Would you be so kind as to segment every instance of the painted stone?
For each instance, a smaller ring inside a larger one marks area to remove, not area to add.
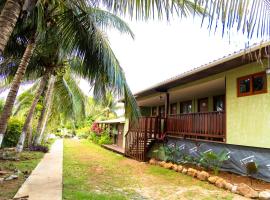
[[[247,185],[243,183],[242,183],[238,185],[237,188],[237,193],[239,193],[239,194],[248,198],[258,198],[259,196],[258,192],[254,190],[254,189]]]
[[[209,174],[209,173],[205,171],[202,171],[197,174],[197,178],[202,181],[204,181],[208,179],[210,175]]]

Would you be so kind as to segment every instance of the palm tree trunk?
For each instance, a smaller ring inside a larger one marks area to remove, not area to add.
[[[46,95],[42,112],[38,123],[36,136],[37,136],[35,140],[35,145],[40,145],[42,140],[45,129],[47,124],[48,118],[50,114],[51,105],[53,96],[53,92],[55,80],[55,76],[52,76],[50,80],[49,86],[47,91]]]
[[[2,144],[2,143],[7,126],[7,123],[12,113],[12,109],[14,105],[14,104],[22,79],[24,76],[26,69],[31,58],[35,47],[35,42],[34,40],[30,40],[24,53],[23,57],[19,66],[16,73],[14,78],[9,92],[0,118],[0,149]]]
[[[28,149],[32,144],[32,139],[33,133],[32,120],[30,122],[28,133],[28,145],[27,143]]]
[[[23,127],[22,132],[19,139],[16,149],[17,152],[22,152],[24,145],[27,133],[29,129],[29,126],[31,121],[37,104],[39,100],[42,93],[43,92],[46,85],[47,77],[49,76],[45,75],[44,75],[41,80],[39,87],[36,93],[33,101],[31,106],[29,110]]]
[[[11,34],[12,33],[15,26],[18,18],[20,14],[22,8],[23,2],[23,0],[7,0],[3,9],[0,16],[0,54],[3,53],[3,52]]]

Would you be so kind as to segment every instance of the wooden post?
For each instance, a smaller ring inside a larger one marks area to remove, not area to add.
[[[169,114],[170,100],[170,96],[168,92],[166,92],[165,95],[165,117],[166,119]]]

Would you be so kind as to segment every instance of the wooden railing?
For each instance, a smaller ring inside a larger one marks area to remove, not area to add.
[[[133,158],[140,161],[145,161],[146,157],[146,154],[150,143],[154,140],[160,138],[163,133],[165,126],[165,120],[164,118],[156,117],[141,117],[138,121],[137,123],[131,124],[130,125],[129,130],[125,137],[125,155]]]
[[[207,141],[221,142],[225,142],[226,136],[225,119],[225,112],[208,112],[204,113],[195,113],[174,115],[170,115],[166,118],[156,117],[141,117],[136,124],[130,124],[129,130],[125,137],[125,155],[140,161],[145,161],[147,152],[149,148],[149,144],[153,141],[157,139],[162,140],[164,135],[183,138],[187,139]]]
[[[225,112],[207,112],[203,113],[192,113],[188,114],[170,115],[167,119],[167,123],[166,132],[168,136],[174,136],[197,140],[215,141],[220,142],[225,142],[226,137],[225,116]]]

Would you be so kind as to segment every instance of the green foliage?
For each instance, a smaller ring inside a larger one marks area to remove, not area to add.
[[[163,147],[165,154],[165,160],[168,161],[175,162],[177,158],[180,154],[180,151],[175,144],[169,144],[171,145],[161,147],[161,150]]]
[[[90,128],[88,127],[84,127],[76,130],[76,135],[80,138],[81,138],[85,139],[89,137],[90,133]]]
[[[3,147],[12,147],[16,146],[17,143],[21,133],[24,122],[20,119],[15,117],[11,117],[8,122],[7,130],[3,141]]]
[[[209,168],[213,170],[216,176],[218,174],[221,166],[225,161],[229,159],[229,156],[227,151],[224,150],[219,153],[214,153],[216,152],[210,151],[206,152],[201,155],[200,164],[204,167]]]
[[[90,134],[88,138],[88,140],[92,141],[93,143],[98,144],[98,142],[100,138],[101,137],[95,134],[97,133],[91,132],[90,133]]]
[[[5,103],[6,102],[2,99],[0,99],[0,112],[1,114]]]
[[[105,130],[101,135],[101,136],[98,142],[99,145],[108,144],[112,144],[112,141],[108,130]]]
[[[100,135],[95,134],[97,133],[91,132],[88,138],[88,140],[92,141],[93,143],[101,145],[106,144],[112,144],[112,140],[109,133],[109,130],[107,130],[103,131]]]
[[[248,162],[246,165],[246,171],[249,176],[257,173],[258,171],[258,164],[255,162]]]

